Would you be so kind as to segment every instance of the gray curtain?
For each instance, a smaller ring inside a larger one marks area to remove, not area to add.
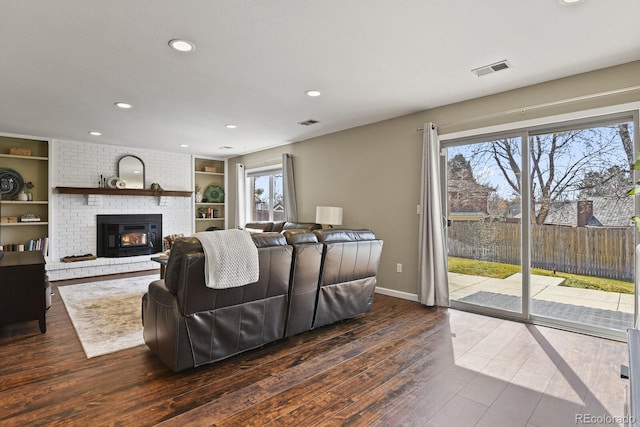
[[[297,205],[293,167],[293,160],[291,155],[287,153],[282,155],[283,177],[284,204],[285,218],[286,222],[297,222],[298,215],[297,212]]]
[[[431,123],[425,123],[423,133],[422,162],[420,206],[419,237],[419,277],[418,295],[420,303],[429,306],[449,306],[449,295],[447,269],[447,258],[445,233],[446,219],[443,214],[439,152],[440,154],[440,146],[435,125]]]
[[[236,228],[243,228],[246,224],[246,216],[247,210],[246,201],[247,197],[245,165],[239,162],[236,166],[236,210],[235,214]]]

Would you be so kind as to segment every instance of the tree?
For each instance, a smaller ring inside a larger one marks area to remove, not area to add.
[[[603,171],[590,171],[585,174],[579,186],[579,195],[581,198],[596,197],[616,197],[618,198],[625,197],[630,183],[630,174],[628,170],[624,169],[621,166],[615,165]]]
[[[470,162],[461,154],[457,154],[448,161],[448,186],[447,190],[450,210],[452,212],[476,212],[489,213],[488,198],[490,193],[495,191],[495,189],[478,183],[475,176]]]
[[[489,215],[503,217],[501,218],[506,218],[509,213],[509,202],[501,197],[495,192],[494,192],[489,195],[488,199],[487,210]]]
[[[254,189],[254,194],[256,201],[258,201],[263,202],[262,196],[264,193],[264,189],[259,187]]]
[[[528,175],[531,185],[531,199],[532,219],[538,224],[544,223],[554,202],[576,199],[590,184],[592,192],[607,193],[607,185],[619,185],[622,175],[619,170],[628,170],[628,164],[620,160],[622,151],[629,160],[630,135],[628,125],[622,125],[571,130],[530,136],[529,145],[530,171]],[[496,168],[504,178],[507,184],[518,197],[522,195],[521,145],[519,138],[506,138],[473,145],[471,158],[475,168]]]
[[[461,154],[457,154],[448,161],[448,175],[449,179],[476,182],[476,180],[473,175],[472,167],[469,161]]]
[[[635,161],[634,156],[634,152],[633,141],[632,141],[628,123],[618,124],[618,133],[623,145],[624,150],[627,157],[628,163],[630,166],[633,165]]]

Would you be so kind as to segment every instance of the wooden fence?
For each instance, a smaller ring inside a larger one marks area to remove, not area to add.
[[[574,227],[551,225],[531,225],[531,245],[532,267],[591,276],[611,278],[628,281],[634,281],[634,260],[635,248],[633,227]],[[514,264],[520,264],[521,255],[520,238],[521,233],[520,224],[495,221],[454,221],[448,229],[448,251],[450,256]]]

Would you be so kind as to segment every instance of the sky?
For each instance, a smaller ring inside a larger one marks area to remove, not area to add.
[[[561,155],[554,156],[556,179],[566,174],[573,178],[575,185],[579,182],[583,174],[591,170],[598,170],[605,169],[613,165],[620,165],[628,171],[628,161],[620,138],[616,130],[610,127],[593,127],[580,132],[567,146],[567,150]],[[461,153],[471,163],[474,175],[478,183],[495,188],[500,198],[511,200],[517,195],[506,180],[502,172],[493,158],[487,155],[473,155],[483,147],[487,148],[491,142],[479,142],[481,143],[447,147],[447,156],[448,160]],[[542,157],[540,163],[544,178],[548,177],[548,149]],[[569,199],[577,198],[577,192],[565,191],[562,196]],[[547,141],[551,139],[551,134],[546,134]],[[632,125],[630,131],[633,136]],[[513,174],[510,168],[508,173]]]

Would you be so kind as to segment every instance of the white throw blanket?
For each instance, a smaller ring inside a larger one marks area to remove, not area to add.
[[[202,244],[205,256],[205,274],[206,286],[215,289],[223,289],[242,286],[258,281],[259,275],[258,251],[248,231],[232,229],[216,231],[195,233],[194,235]]]

